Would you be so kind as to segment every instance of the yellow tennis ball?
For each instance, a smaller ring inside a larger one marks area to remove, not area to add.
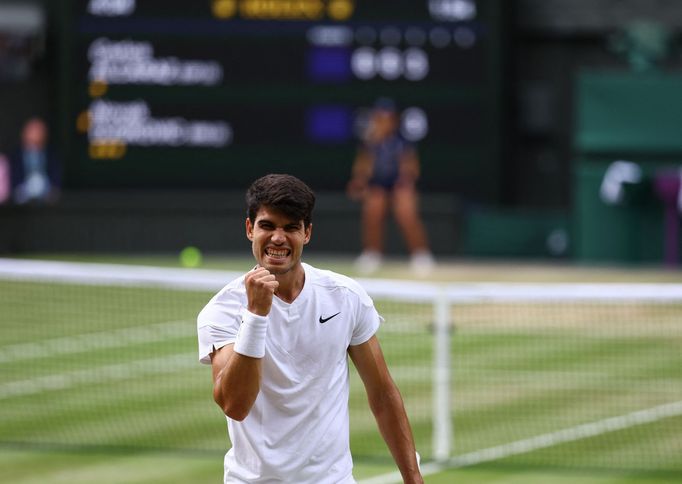
[[[192,246],[188,246],[181,251],[179,256],[180,260],[180,264],[184,267],[190,268],[194,268],[200,266],[202,262],[202,254],[200,250],[196,247]]]

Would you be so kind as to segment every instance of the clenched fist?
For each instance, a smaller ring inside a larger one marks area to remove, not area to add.
[[[280,283],[276,279],[274,274],[272,274],[265,268],[258,266],[246,274],[245,282],[248,304],[247,308],[251,313],[266,317],[270,311],[274,294]]]

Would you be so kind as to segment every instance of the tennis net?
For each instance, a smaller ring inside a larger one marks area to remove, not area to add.
[[[367,279],[362,281],[386,321],[378,334],[392,373],[402,393],[420,452],[425,458],[454,466],[501,460],[507,464],[672,471],[682,470],[682,284],[438,284]],[[224,452],[229,446],[222,414],[211,398],[210,370],[197,362],[195,317],[214,292],[239,274],[217,271],[0,259],[0,442],[6,445],[41,447],[194,450]],[[378,433],[358,376],[351,372],[351,446],[356,459],[389,459],[389,454]]]

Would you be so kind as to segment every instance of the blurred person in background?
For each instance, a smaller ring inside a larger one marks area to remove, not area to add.
[[[48,128],[44,120],[38,117],[32,117],[24,124],[21,134],[21,145],[11,164],[11,173],[13,196],[14,201],[19,204],[25,204],[31,202],[39,202],[48,203],[56,200],[59,193],[59,168],[57,162],[48,145]]]
[[[362,239],[363,251],[354,264],[360,273],[367,274],[377,271],[382,261],[386,216],[390,204],[397,224],[402,232],[410,252],[410,264],[413,271],[420,276],[428,275],[434,267],[434,259],[430,250],[424,226],[419,216],[416,183],[420,173],[420,161],[415,147],[399,135],[400,121],[395,103],[387,98],[380,98],[375,103],[370,113],[366,128],[352,168],[352,175],[347,187],[347,192],[350,198],[362,202]]]

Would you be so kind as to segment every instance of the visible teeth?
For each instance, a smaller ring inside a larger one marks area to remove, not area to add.
[[[283,257],[287,255],[287,250],[278,250],[270,249],[267,251],[268,255],[276,257]]]

